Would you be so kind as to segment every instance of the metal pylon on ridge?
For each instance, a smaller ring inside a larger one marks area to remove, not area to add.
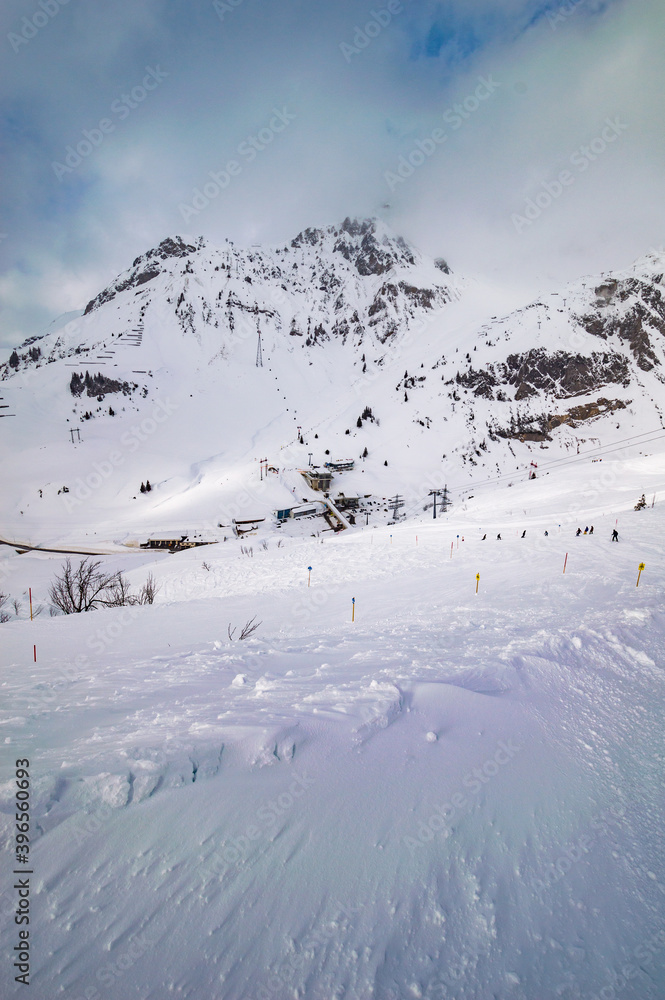
[[[258,332],[258,338],[256,360],[256,367],[263,367],[262,353],[261,336],[260,330]]]

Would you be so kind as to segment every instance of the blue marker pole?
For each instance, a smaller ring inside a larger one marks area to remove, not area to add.
[[[355,618],[355,598],[356,597],[352,598],[352,622],[354,622]]]
[[[311,575],[312,567],[310,566],[308,566],[308,588],[310,585],[311,579]]]

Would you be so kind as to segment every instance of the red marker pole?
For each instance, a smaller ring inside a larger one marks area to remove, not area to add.
[[[36,651],[36,645],[33,645],[33,654],[35,664],[37,662]]]
[[[565,574],[566,568],[567,563],[568,553],[566,553],[564,563],[563,569],[563,573]]]
[[[454,542],[451,542],[451,549],[450,558],[452,559],[453,554],[453,550]]]

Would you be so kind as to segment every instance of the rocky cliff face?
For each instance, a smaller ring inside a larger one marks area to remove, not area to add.
[[[258,336],[290,417],[307,427],[314,409],[335,426],[342,396],[351,390],[391,429],[392,440],[407,450],[423,434],[429,452],[458,463],[502,465],[507,447],[514,458],[513,443],[556,449],[578,448],[586,434],[599,440],[622,429],[662,426],[662,385],[665,368],[665,254],[652,254],[627,271],[577,283],[504,316],[494,314],[492,297],[453,273],[443,258],[430,259],[375,220],[345,220],[341,225],[306,229],[281,247],[237,249],[230,241],[217,248],[202,238],[169,237],[144,254],[88,303],[82,316],[59,331],[19,347],[12,364],[0,369],[2,380],[32,369],[37,387],[45,366],[62,363],[62,389],[67,393],[74,363],[79,373],[136,385],[131,404],[138,409],[151,404],[157,387],[151,372],[162,371],[162,387],[169,379],[185,384],[192,399],[203,373],[228,394],[239,372],[254,364]],[[489,319],[479,324],[477,300],[485,294]],[[359,414],[338,418],[346,436]],[[245,412],[248,400],[238,397],[236,412]],[[92,416],[107,419],[102,405]]]

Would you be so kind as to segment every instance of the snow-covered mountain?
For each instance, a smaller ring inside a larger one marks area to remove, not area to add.
[[[556,293],[514,309],[504,294],[453,274],[444,260],[427,258],[376,220],[346,220],[341,226],[305,230],[283,247],[238,249],[228,242],[220,249],[199,238],[169,237],[143,256],[87,304],[81,316],[39,339],[26,340],[1,370],[6,447],[11,463],[8,521],[16,530],[46,518],[56,536],[68,488],[68,514],[78,498],[77,518],[96,528],[107,518],[119,537],[150,525],[218,523],[236,509],[263,516],[302,490],[281,473],[336,457],[353,458],[359,466],[343,480],[346,492],[381,497],[399,492],[417,508],[430,489],[446,482],[455,490],[498,475],[522,474],[551,460],[620,442],[662,426],[662,388],[665,357],[665,254],[650,254],[628,271],[581,280]],[[259,457],[281,470],[279,479],[259,488]],[[156,487],[148,501],[134,499],[145,477]]]

